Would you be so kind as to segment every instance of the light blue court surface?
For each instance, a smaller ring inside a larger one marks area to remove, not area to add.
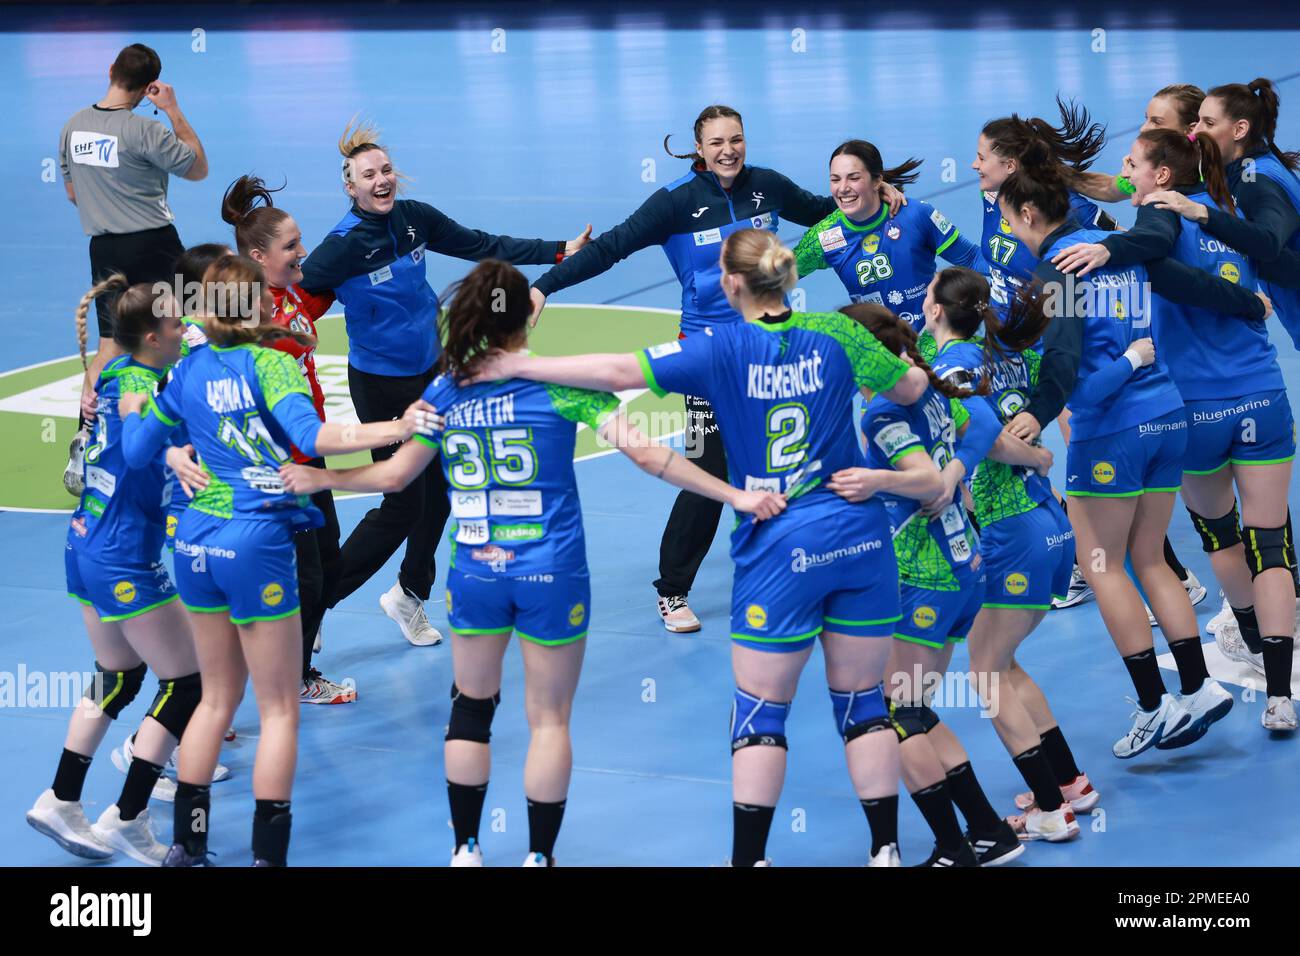
[[[722,15],[443,12],[416,31],[401,6],[352,25],[337,11],[243,13],[258,29],[203,10],[138,15],[139,29],[116,29],[104,10],[59,20],[52,11],[17,21],[30,31],[0,33],[11,93],[0,158],[6,229],[0,241],[2,372],[74,353],[72,312],[89,276],[86,242],[60,183],[42,178],[66,116],[103,95],[107,69],[120,46],[139,40],[158,49],[182,107],[205,144],[213,172],[202,184],[173,180],[170,196],[184,242],[231,240],[217,213],[224,186],[245,171],[289,185],[277,201],[295,215],[310,247],[345,213],[335,141],[355,112],[376,119],[414,198],[426,199],[466,225],[521,236],[573,237],[590,221],[599,232],[617,223],[652,191],[686,171],[660,148],[665,133],[686,150],[695,114],[712,101],[732,104],[745,115],[750,162],[774,167],[823,192],[830,149],[850,135],[874,140],[889,163],[923,157],[922,178],[908,194],[931,200],[968,235],[978,236],[980,202],[969,165],[981,123],[1012,111],[1048,116],[1056,90],[1081,98],[1114,136],[1098,169],[1117,170],[1151,92],[1170,82],[1218,83],[1269,75],[1280,80],[1282,146],[1300,148],[1299,31],[1178,28],[1169,13],[1063,15],[1040,30],[1017,29],[1013,16],[966,16],[955,30],[939,14],[884,17],[867,31],[856,17],[751,14],[731,29]],[[653,608],[659,537],[674,494],[615,455],[579,465],[594,586],[592,627],[574,716],[575,772],[557,858],[564,865],[709,865],[729,855],[729,562],[721,533],[691,596],[703,633],[666,636]],[[1128,724],[1130,685],[1094,605],[1052,614],[1020,659],[1045,689],[1082,765],[1102,792],[1104,814],[1083,821],[1084,835],[1070,846],[1032,845],[1023,865],[1293,864],[1300,839],[1294,782],[1300,778],[1300,740],[1270,740],[1259,726],[1261,701],[1242,702],[1197,746],[1119,762],[1109,748]],[[396,562],[326,619],[321,669],[358,686],[359,704],[304,709],[291,860],[297,864],[445,864],[451,852],[441,755],[451,679],[449,647],[410,648],[377,604],[396,576]],[[769,848],[778,865],[859,865],[866,860],[867,825],[849,785],[817,654],[810,665],[790,720],[789,774]],[[76,604],[65,596],[61,555],[66,515],[0,512],[0,678],[93,669]],[[52,779],[69,713],[28,696],[0,708],[0,864],[82,865],[28,828],[21,816]],[[489,863],[516,866],[527,850],[521,776],[526,744],[519,657],[510,653],[482,836]],[[236,718],[239,739],[223,753],[234,777],[214,788],[212,847],[223,865],[247,864],[256,727],[251,697]],[[674,307],[678,291],[662,253],[652,248],[554,301]],[[985,788],[1008,814],[1021,782],[987,720],[969,705],[941,711],[968,747]],[[91,819],[116,798],[122,779],[107,756],[138,721],[152,693],[148,686],[109,735],[86,784]],[[1208,564],[1180,507],[1171,533],[1179,554],[1212,590],[1197,612],[1202,625],[1219,607]],[[923,860],[931,844],[918,812],[902,800],[903,860]],[[836,308],[845,298],[835,278],[825,273],[805,283],[808,308]],[[429,279],[441,290],[467,266],[435,257]],[[1274,326],[1287,377],[1300,384],[1296,350]],[[346,533],[370,502],[355,499],[339,507]],[[1215,674],[1241,678],[1209,644]],[[153,804],[166,837],[171,805]],[[445,608],[434,600],[429,616],[444,628]]]

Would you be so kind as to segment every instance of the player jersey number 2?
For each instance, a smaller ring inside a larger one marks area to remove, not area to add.
[[[532,482],[537,476],[537,459],[535,450],[532,446],[532,430],[528,428],[510,428],[506,429],[492,429],[486,433],[487,449],[477,433],[462,431],[447,432],[443,440],[443,447],[449,462],[449,477],[453,486],[462,489],[484,488],[492,479],[498,484],[520,485]]]
[[[770,473],[788,470],[803,463],[807,454],[808,410],[803,404],[793,403],[775,406],[769,411],[767,420],[768,456],[767,466]]]

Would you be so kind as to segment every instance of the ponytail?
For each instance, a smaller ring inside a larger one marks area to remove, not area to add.
[[[1022,119],[1017,114],[986,123],[982,131],[993,149],[1005,158],[1023,161],[1026,152],[1032,144],[1039,143],[1047,148],[1047,157],[1053,164],[1071,166],[1076,173],[1086,171],[1100,154],[1105,144],[1106,126],[1093,122],[1085,107],[1073,101],[1065,102],[1058,93],[1056,100],[1061,121],[1058,127],[1041,118]]]
[[[1219,207],[1230,214],[1235,214],[1235,206],[1227,182],[1221,154],[1215,141],[1208,135],[1195,134],[1185,135],[1171,129],[1152,129],[1139,134],[1137,140],[1143,150],[1146,160],[1154,166],[1167,166],[1172,172],[1171,186],[1196,187],[1203,183],[1206,189]]]
[[[283,189],[284,185],[271,190],[261,179],[250,174],[241,176],[223,194],[221,214],[224,221],[235,227],[236,244],[240,254],[247,256],[255,249],[265,252],[269,250],[282,223],[289,218],[288,213],[274,207],[272,194]]]
[[[245,344],[267,345],[277,339],[287,337],[302,345],[310,347],[317,343],[314,337],[272,322],[270,316],[261,313],[262,293],[267,287],[261,267],[251,259],[236,255],[226,255],[216,260],[206,271],[203,279],[204,329],[209,342],[222,348]]]
[[[128,286],[128,282],[124,274],[114,273],[93,286],[82,296],[75,313],[75,322],[79,353],[83,370],[88,370],[87,351],[88,338],[87,319],[90,306],[93,301],[103,294],[124,291]],[[112,307],[116,309],[116,298]]]
[[[338,142],[339,151],[343,158],[342,167],[342,179],[345,184],[353,183],[352,159],[366,152],[377,150],[389,155],[388,149],[379,143],[380,130],[372,121],[360,121],[359,114],[355,113]],[[399,191],[403,183],[409,182],[409,178],[394,168],[393,174],[398,183],[394,191]]]
[[[917,171],[922,163],[922,159],[910,158],[900,165],[888,169],[884,168],[881,154],[875,145],[865,140],[853,139],[841,143],[832,153],[831,160],[841,155],[850,155],[858,159],[873,179],[879,179],[896,186],[914,183],[920,177]]]
[[[720,261],[726,273],[741,275],[748,290],[757,299],[767,298],[784,295],[794,287],[798,280],[797,262],[794,255],[773,232],[761,229],[748,228],[735,231],[724,241],[720,255]]]
[[[492,349],[506,348],[524,330],[532,309],[529,283],[525,276],[511,264],[497,259],[487,259],[480,262],[448,291],[448,306],[440,319],[440,332],[445,344],[438,363],[439,370],[458,378],[469,378]]]
[[[966,267],[953,266],[944,269],[937,274],[932,294],[935,302],[943,307],[945,323],[955,334],[964,339],[973,339],[983,326],[985,361],[989,362],[1003,358],[1008,353],[1018,354],[1031,347],[1041,336],[1041,329],[1008,323],[1002,324],[990,303],[990,288],[985,276]]]
[[[694,138],[695,143],[702,143],[702,134],[705,123],[711,120],[719,118],[734,118],[743,129],[743,120],[739,112],[728,106],[716,104],[707,107],[699,114],[693,126]],[[674,153],[669,146],[671,134],[664,136],[663,145],[664,149],[670,156],[680,159],[691,159],[693,164],[703,164],[704,160],[698,151],[681,154]]]
[[[1276,143],[1275,136],[1280,106],[1279,98],[1271,80],[1260,77],[1247,84],[1227,84],[1212,88],[1206,96],[1217,97],[1223,104],[1225,115],[1232,121],[1247,120],[1250,131],[1242,143],[1243,154],[1249,157],[1267,149],[1289,170],[1300,170],[1300,152],[1283,152]]]
[[[915,366],[925,372],[932,388],[946,397],[960,399],[987,394],[989,390],[988,382],[982,379],[973,391],[961,388],[937,376],[917,349],[917,336],[910,324],[900,319],[884,306],[876,303],[857,303],[842,307],[839,311],[867,329],[893,355],[907,355]]]
[[[1050,146],[1041,140],[1034,140],[1029,143],[1021,157],[1017,170],[1008,177],[998,191],[998,199],[1017,211],[1026,204],[1033,204],[1049,223],[1058,223],[1068,218],[1071,208],[1069,187],[1065,168],[1055,161]]]

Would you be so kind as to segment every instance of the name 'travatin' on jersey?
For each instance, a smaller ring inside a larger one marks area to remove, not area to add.
[[[490,427],[514,422],[514,393],[507,393],[500,395],[491,395],[458,403],[446,412],[446,427],[468,428],[473,427]]]

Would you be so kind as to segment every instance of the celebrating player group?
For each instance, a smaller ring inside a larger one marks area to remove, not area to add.
[[[1104,784],[1081,769],[1045,695],[1016,656],[1051,611],[1094,597],[1136,694],[1130,725],[1115,706],[1096,709],[1115,729],[1116,759],[1195,745],[1235,704],[1208,672],[1193,607],[1207,591],[1176,557],[1165,536],[1180,493],[1225,599],[1212,625],[1223,654],[1258,671],[1267,685],[1259,719],[1270,733],[1296,731],[1290,679],[1299,581],[1287,501],[1296,441],[1288,394],[1264,321],[1274,313],[1300,347],[1300,156],[1273,142],[1280,102],[1269,80],[1211,88],[1177,85],[1154,92],[1117,176],[1092,170],[1106,135],[1081,104],[1057,100],[1059,116],[991,118],[971,145],[983,201],[983,234],[966,237],[943,212],[904,193],[922,162],[887,165],[877,144],[856,138],[830,148],[826,183],[812,191],[749,161],[742,116],[720,104],[700,112],[681,178],[656,191],[627,219],[595,238],[513,238],[464,227],[422,201],[398,198],[401,175],[373,126],[350,125],[339,142],[348,211],[309,254],[296,222],[255,174],[232,182],[221,205],[232,243],[185,250],[174,290],[113,276],[86,293],[76,313],[84,360],[89,302],[112,290],[112,357],[86,399],[87,440],[71,482],[81,496],[65,540],[67,592],[79,602],[102,686],[75,709],[53,781],[26,816],[32,826],[77,856],[176,867],[208,864],[209,812],[222,741],[251,677],[260,720],[253,784],[253,865],[287,865],[300,703],[355,703],[355,693],[311,665],[329,611],[404,548],[399,578],[380,602],[412,645],[442,641],[425,614],[443,533],[451,544],[444,582],[454,675],[444,751],[454,866],[483,866],[480,832],[504,654],[513,635],[522,647],[530,737],[524,774],[531,866],[554,866],[573,762],[569,728],[600,573],[589,572],[574,462],[576,430],[584,424],[648,475],[681,489],[664,529],[655,597],[663,628],[680,634],[702,627],[687,600],[726,504],[732,508],[732,866],[768,866],[766,844],[787,769],[787,719],[802,670],[820,642],[831,716],[865,820],[862,862],[897,867],[900,780],[934,834],[926,866],[993,866],[1081,834],[1077,816],[1100,804]],[[681,336],[629,354],[538,355],[527,345],[548,299],[653,244],[662,247],[681,286]],[[961,641],[995,732],[1025,783],[1025,793],[985,793],[963,744],[934,708],[934,686]],[[125,774],[121,794],[92,824],[81,799],[91,758],[151,673],[159,687],[145,719],[111,754]],[[361,425],[328,422],[314,360],[316,322],[337,300],[346,319],[350,391]],[[630,422],[615,394],[640,389],[684,395],[689,457],[651,440]],[[788,304],[801,277],[829,268],[845,290],[805,313]],[[380,501],[342,541],[333,491],[382,492]],[[476,263],[441,302],[425,278],[433,253]],[[1053,488],[1042,432],[1056,422],[1068,444],[1064,485]],[[151,796],[173,802],[171,840],[159,840],[147,809]],[[1153,625],[1165,635],[1178,675],[1168,688],[1155,659]],[[1126,201],[1138,209],[1134,228],[1120,231],[1104,205]],[[365,450],[372,463],[336,471],[324,457]],[[776,234],[787,219],[805,230],[789,247]],[[517,264],[551,266],[530,285]]]

